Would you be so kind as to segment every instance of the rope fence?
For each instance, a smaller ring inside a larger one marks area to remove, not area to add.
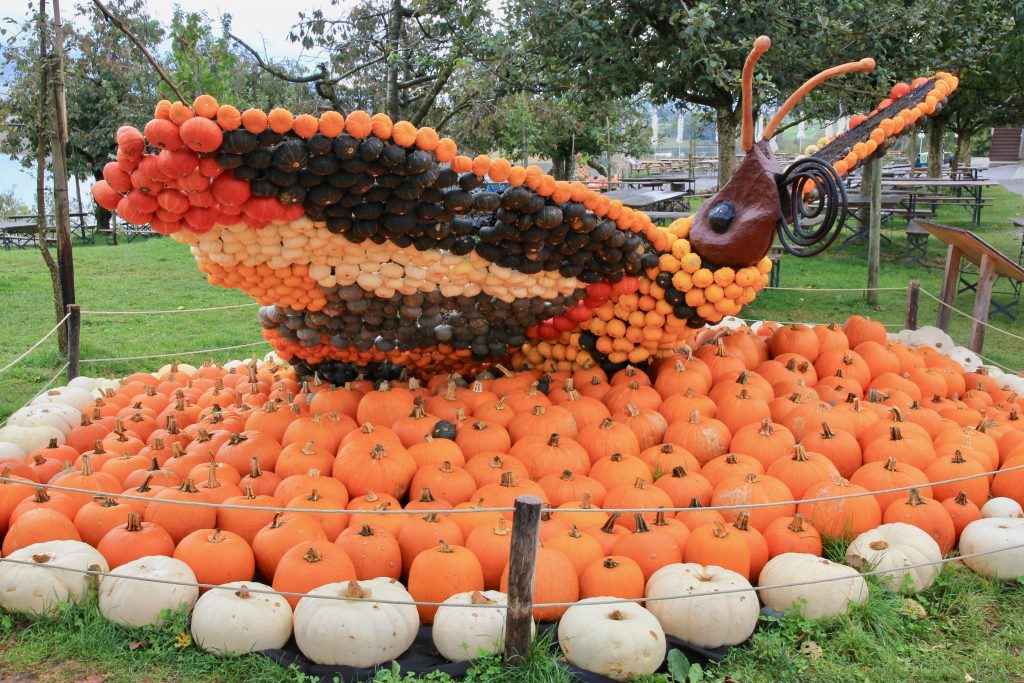
[[[852,576],[834,576],[814,580],[738,588],[664,596],[629,598],[611,598],[589,601],[589,605],[613,605],[640,602],[655,602],[724,595],[817,585],[852,580]],[[32,561],[0,558],[0,564],[7,563],[57,571],[64,571],[96,577],[122,579],[192,588],[237,591],[237,587],[225,585],[126,575],[90,569],[84,569],[37,563]],[[508,605],[499,603],[489,604],[457,604],[432,601],[399,600],[378,598],[362,598],[333,595],[313,595],[292,591],[267,590],[247,587],[248,593],[288,597],[309,598],[385,604],[402,606],[487,608],[492,609],[508,609]],[[1024,548],[1024,543],[996,549],[942,558],[938,560],[905,565],[888,569],[872,570],[860,573],[860,577],[879,576],[934,566],[940,566],[977,557],[987,556]],[[533,602],[533,608],[572,607],[577,601]]]
[[[920,291],[930,298],[954,312],[972,321],[985,327],[1020,341],[1024,341],[1024,337],[1016,334],[985,321],[980,320],[965,312],[961,311],[954,306],[943,301],[930,292],[926,289],[922,287]]]
[[[84,310],[80,313],[84,316],[92,315],[101,316],[138,315],[158,315],[169,314],[198,313],[212,311],[218,311],[258,307],[260,304],[253,302],[249,303],[210,307],[185,309],[143,310],[106,311]]]
[[[90,494],[95,497],[107,497],[119,500],[222,509],[267,512],[284,512],[318,514],[337,514],[406,515],[425,516],[431,514],[439,515],[514,512],[513,507],[394,510],[319,508],[292,508],[276,506],[252,506],[189,500],[161,499],[124,493],[107,493],[90,489],[26,481],[22,479],[0,476],[0,483],[19,484],[30,487],[72,493]],[[991,476],[1024,470],[1024,464],[999,470],[989,471],[967,476],[937,481],[876,490],[805,499],[726,505],[690,507],[628,508],[547,508],[552,513],[618,513],[625,514],[663,512],[704,511],[732,511],[838,501],[885,494],[907,492],[914,489],[958,483]]]
[[[17,364],[40,346],[64,325],[71,315],[69,312],[48,332],[40,339],[23,353],[0,369],[0,374],[6,372]]]
[[[270,346],[266,339],[256,342],[206,349],[171,353],[121,357],[95,358],[81,358],[80,363],[92,363],[126,361],[171,358],[182,356],[217,353],[223,351],[234,350],[259,346]]]

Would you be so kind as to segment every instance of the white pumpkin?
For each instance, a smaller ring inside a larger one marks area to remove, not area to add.
[[[736,645],[748,639],[756,626],[760,609],[758,598],[749,581],[738,573],[716,566],[704,566],[693,563],[667,565],[655,572],[646,583],[645,597],[652,598],[680,595],[698,596],[671,600],[653,600],[646,603],[646,607],[659,621],[665,633],[697,646],[707,648]],[[721,591],[742,589],[723,595],[715,595]]]
[[[1019,518],[1024,517],[1024,509],[1016,500],[1006,497],[996,497],[985,502],[980,511],[983,518]]]
[[[87,544],[79,541],[49,541],[32,544],[13,552],[5,559],[32,562],[31,566],[0,561],[0,606],[10,611],[34,614],[47,614],[55,612],[62,602],[79,602],[85,595],[92,579],[89,575],[81,572],[91,569],[104,572],[109,570],[107,562],[99,552]]]
[[[289,639],[292,629],[292,610],[286,599],[276,594],[254,593],[249,590],[272,591],[270,586],[256,582],[239,581],[225,584],[220,588],[211,589],[199,598],[193,611],[191,623],[191,631],[194,642],[203,650],[219,656],[237,655],[260,650],[281,648]]]
[[[8,458],[25,459],[27,455],[26,451],[17,443],[10,441],[0,440],[0,458]]]
[[[64,444],[66,440],[64,432],[53,427],[45,426],[36,427],[9,425],[0,429],[0,441],[9,441],[15,443],[26,453],[30,453],[35,450],[47,446],[52,439],[57,439],[58,444]]]
[[[957,346],[948,351],[947,355],[961,364],[965,370],[972,372],[982,365],[982,360],[972,351],[964,347]]]
[[[372,599],[412,601],[412,597],[400,583],[384,576],[370,580],[332,583],[314,589],[299,601],[295,613],[295,636],[298,647],[306,657],[318,664],[363,667],[373,667],[395,659],[411,646],[418,632],[420,621],[417,609],[414,605],[398,605],[376,602]],[[315,596],[331,596],[356,599],[352,600],[321,598]]]
[[[846,613],[851,603],[862,603],[868,598],[868,588],[863,578],[852,568],[806,553],[783,553],[769,560],[763,568],[759,577],[760,594],[764,604],[780,613],[795,607],[809,620]],[[825,582],[789,586],[798,582],[820,581],[824,579],[831,579]]]
[[[962,561],[974,571],[985,576],[1007,580],[1017,579],[1024,576],[1024,546],[1024,530],[1024,518],[987,518],[974,521],[965,527],[960,537],[959,550],[961,555],[985,552],[990,554],[966,558]]]
[[[916,593],[929,587],[941,571],[942,552],[936,541],[926,532],[918,527],[903,523],[891,523],[878,526],[859,535],[848,547],[845,561],[854,568],[864,571],[885,571],[878,577],[894,590]],[[935,563],[910,569],[904,567],[923,563]]]
[[[94,403],[94,399],[90,391],[82,389],[65,386],[61,386],[49,390],[34,398],[29,405],[34,406],[52,403],[56,403],[69,405],[80,410],[86,409]]]
[[[433,642],[440,654],[450,661],[458,662],[476,659],[480,652],[495,653],[501,649],[504,638],[507,598],[506,594],[499,591],[474,591],[455,594],[444,600],[444,606],[439,607],[434,618],[432,632]],[[500,604],[502,608],[482,606]],[[481,607],[464,607],[464,605],[481,605]],[[534,634],[536,629],[532,624]]]
[[[162,624],[161,611],[168,610],[175,612],[185,603],[191,610],[199,595],[198,587],[137,580],[133,578],[119,578],[120,576],[189,583],[196,583],[196,577],[191,568],[182,561],[167,556],[148,556],[120,565],[116,570],[117,577],[106,577],[99,592],[98,606],[101,613],[108,620],[136,627]]]
[[[593,597],[579,601],[568,609],[559,621],[558,630],[559,647],[569,663],[581,668],[618,681],[624,681],[654,673],[664,660],[666,652],[666,637],[658,619],[650,612],[635,602],[608,605],[599,603],[613,598]]]
[[[70,380],[67,385],[69,388],[80,389],[86,391],[91,392],[98,388],[101,379],[80,375]]]
[[[81,412],[72,406],[56,403],[37,406],[29,406],[21,408],[11,415],[8,424],[25,427],[48,426],[54,427],[66,435],[70,430],[81,423]]]
[[[154,374],[158,377],[171,372],[183,372],[190,375],[195,373],[197,369],[195,366],[188,364],[175,361],[175,362],[161,366],[158,371]],[[227,364],[225,364],[224,368],[227,368]]]

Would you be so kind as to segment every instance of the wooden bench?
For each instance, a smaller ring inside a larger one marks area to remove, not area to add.
[[[908,223],[906,228],[907,248],[905,263],[908,267],[914,265],[925,268],[927,266],[924,261],[927,256],[927,252],[928,240],[930,233],[922,227],[916,220],[912,219]]]
[[[769,274],[769,287],[776,287],[780,286],[781,278],[781,269],[782,259],[786,252],[784,248],[780,245],[771,245],[768,256],[772,264],[772,268]]]
[[[693,214],[688,212],[668,211],[645,211],[644,213],[656,223],[663,221],[670,223],[680,218],[684,218]]]

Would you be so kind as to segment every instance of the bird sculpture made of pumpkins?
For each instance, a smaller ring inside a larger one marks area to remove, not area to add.
[[[582,600],[570,607],[560,619],[558,627],[558,640],[560,649],[570,664],[617,681],[626,681],[653,674],[664,661],[666,650],[666,638],[658,619],[648,610],[636,603],[602,604],[610,598],[595,597]]]
[[[646,583],[645,597],[649,599],[658,598],[647,602],[647,609],[657,618],[666,634],[700,647],[713,648],[736,645],[747,640],[753,632],[758,620],[760,607],[757,595],[745,577],[733,571],[714,566],[704,566],[692,563],[669,564],[655,572]],[[671,596],[690,596],[676,599],[663,599]]]
[[[944,71],[924,80],[896,101],[884,103],[845,134],[784,169],[775,159],[770,142],[779,125],[807,92],[829,77],[873,69],[871,58],[837,66],[810,79],[776,112],[755,144],[752,105],[753,68],[772,42],[763,35],[755,41],[742,72],[742,149],[746,154],[728,183],[692,215],[661,228],[647,215],[578,182],[558,181],[534,165],[523,168],[504,159],[460,154],[455,142],[432,129],[362,111],[294,115],[285,109],[239,111],[204,94],[190,103],[161,101],[142,131],[126,125],[117,131],[118,161],[108,163],[92,189],[96,202],[132,224],[146,224],[188,246],[210,283],[246,291],[260,302],[259,320],[269,344],[304,375],[317,374],[339,385],[361,373],[375,380],[406,371],[473,371],[502,361],[571,370],[598,363],[608,370],[669,354],[692,336],[694,329],[738,313],[768,284],[772,263],[766,256],[776,234],[785,249],[798,256],[813,256],[829,246],[841,231],[847,201],[842,176],[874,157],[940,107],[958,80]]]
[[[856,569],[880,572],[879,579],[896,591],[916,593],[929,587],[941,571],[942,552],[937,543],[929,534],[918,527],[903,523],[890,523],[862,533],[847,547],[846,562]]]
[[[809,619],[845,614],[851,604],[865,602],[868,597],[868,586],[856,569],[835,563],[827,559],[804,553],[784,553],[771,559],[762,569],[759,579],[760,595],[766,606],[780,612],[796,610]]]
[[[108,620],[135,627],[163,624],[167,614],[177,612],[183,605],[191,611],[199,596],[198,586],[180,584],[196,584],[196,576],[186,563],[170,557],[157,555],[143,557],[118,566],[114,577],[106,577],[99,591],[98,607],[101,613]]]
[[[107,562],[94,548],[80,541],[59,540],[35,543],[10,553],[0,565],[0,606],[10,611],[34,614],[53,614],[63,602],[80,602],[86,595],[92,580],[86,570],[105,572],[109,569]],[[31,566],[13,562],[30,562]]]

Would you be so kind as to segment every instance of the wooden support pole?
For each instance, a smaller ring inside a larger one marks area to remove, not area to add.
[[[978,283],[975,298],[973,312],[974,321],[972,321],[969,349],[980,354],[983,348],[985,333],[985,328],[991,301],[993,285],[996,278],[995,269],[995,259],[991,258],[988,253],[983,253],[980,261]]]
[[[63,305],[67,306],[76,302],[68,185],[68,177],[66,156],[67,126],[67,115],[64,82],[64,61],[63,34],[59,0],[52,0],[54,35],[54,65],[52,79],[55,112],[52,134],[51,155],[54,190],[55,217],[58,265]]]
[[[936,326],[948,333],[952,305],[955,297],[959,275],[961,252],[955,245],[949,244],[947,251],[943,281],[940,297],[941,301],[938,305],[937,320]]]
[[[915,330],[918,328],[918,315],[920,291],[920,284],[918,280],[913,280],[908,284],[907,302],[906,329]]]
[[[541,499],[531,496],[521,496],[515,500],[509,565],[508,600],[505,633],[504,658],[506,662],[525,659],[529,657],[532,640],[533,616],[533,594],[542,507]]]
[[[862,191],[866,191],[869,197],[868,218],[869,235],[868,240],[868,263],[867,304],[875,306],[879,304],[878,288],[880,281],[880,250],[881,228],[881,191],[882,161],[880,157],[868,162],[864,168],[862,182]]]
[[[67,305],[68,318],[67,323],[68,351],[68,361],[67,376],[69,381],[80,375],[80,349],[81,315],[80,307],[76,304]]]

